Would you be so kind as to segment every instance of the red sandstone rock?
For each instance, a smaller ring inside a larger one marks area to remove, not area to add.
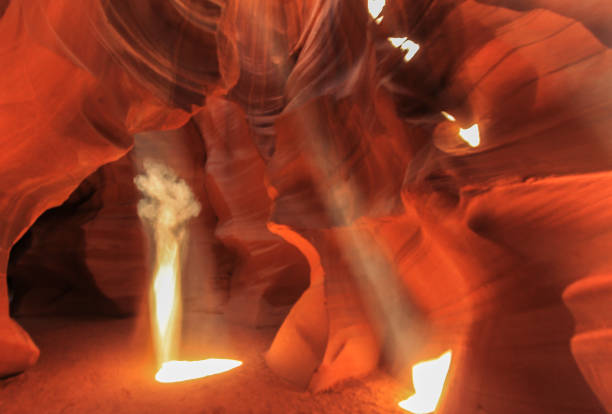
[[[133,83],[117,68],[110,55],[94,36],[74,36],[74,34],[91,32],[90,21],[78,14],[90,12],[82,9],[77,10],[64,3],[40,3],[40,7],[23,7],[20,1],[12,1],[0,21],[0,65],[3,69],[0,81],[0,104],[3,108],[0,117],[2,131],[3,161],[0,173],[3,183],[0,207],[6,220],[0,231],[0,278],[4,281],[9,249],[44,211],[63,202],[81,181],[102,165],[120,158],[130,148],[131,134],[144,126],[161,128],[177,126],[186,120],[186,114],[170,109],[139,86]],[[3,375],[23,370],[36,359],[37,350],[9,318],[3,318],[2,327],[11,335],[5,339],[16,352],[2,352],[0,358]],[[5,282],[0,284],[0,307],[6,315],[9,310]],[[64,34],[69,34],[71,41],[61,42]],[[137,107],[139,115],[133,115]]]
[[[267,230],[266,225],[270,212],[271,202],[265,187],[265,164],[253,142],[244,114],[236,105],[222,99],[209,99],[205,108],[195,118],[206,147],[206,188],[212,207],[220,220],[214,232],[226,247],[236,252],[236,267],[231,279],[231,292],[226,313],[232,320],[256,326],[276,325],[280,324],[293,304],[306,288],[308,275],[306,261],[294,247]]]
[[[11,62],[0,78],[0,126],[6,149],[0,204],[6,223],[1,233],[0,257],[7,262],[9,249],[42,212],[61,203],[95,169],[122,156],[131,146],[130,132],[178,127],[188,116],[169,108],[204,109],[194,118],[206,145],[206,163],[187,158],[195,170],[192,183],[204,187],[212,208],[197,226],[209,232],[214,223],[212,211],[220,218],[215,236],[237,252],[238,263],[229,293],[229,314],[257,325],[277,322],[306,286],[308,263],[311,283],[287,315],[265,358],[277,374],[299,385],[319,390],[373,370],[381,356],[400,372],[416,360],[433,357],[450,347],[455,353],[441,413],[602,413],[609,406],[608,325],[592,325],[610,295],[588,275],[610,275],[610,157],[608,153],[611,101],[609,5],[593,1],[578,5],[564,0],[410,2],[389,0],[382,26],[371,22],[362,2],[292,1],[282,5],[267,1],[141,2],[88,3],[69,9],[64,2],[37,2],[45,7],[26,8],[13,0],[0,23],[0,63]],[[36,358],[36,349],[7,317],[0,328],[11,332],[0,356],[0,374],[21,371]],[[418,54],[407,64],[386,37],[407,36],[422,45]],[[101,292],[117,298],[117,282],[106,276],[105,254],[84,257],[109,283]],[[457,130],[479,123],[481,144],[474,149],[460,139]],[[114,226],[103,216],[89,224],[92,233]],[[196,238],[195,252],[212,246],[209,234]],[[6,287],[0,282],[0,306],[7,307]],[[456,116],[456,122],[444,120],[442,109]],[[193,139],[194,155],[204,151]],[[153,151],[171,155],[171,146]],[[93,31],[99,36],[72,36]],[[261,8],[261,19],[250,17]]]
[[[576,334],[571,341],[572,352],[583,374],[608,411],[612,411],[612,395],[609,385],[612,380],[611,352],[612,346],[612,315],[609,300],[612,293],[612,285],[610,276],[592,276],[580,280],[569,286],[563,293],[563,299],[569,307],[577,323]]]
[[[21,372],[26,368],[35,364],[39,356],[39,351],[26,332],[18,325],[5,315],[0,321],[0,349],[2,349],[4,357],[0,361],[0,373],[4,376]]]
[[[134,166],[130,157],[126,156],[115,162],[103,167],[85,179],[64,204],[43,213],[13,249],[7,270],[15,289],[15,302],[12,307],[15,316],[55,314],[124,314],[134,310],[142,293],[145,281],[149,279],[147,271],[147,251],[136,210],[137,195],[130,178],[134,177]]]

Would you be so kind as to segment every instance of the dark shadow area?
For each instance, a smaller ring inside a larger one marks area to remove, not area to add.
[[[102,201],[96,192],[102,183],[102,175],[94,173],[81,184],[62,205],[51,209],[42,214],[11,250],[7,274],[11,284],[12,296],[10,311],[12,316],[54,315],[122,315],[117,306],[100,292],[92,275],[85,262],[86,239],[82,226],[95,218],[102,205]]]

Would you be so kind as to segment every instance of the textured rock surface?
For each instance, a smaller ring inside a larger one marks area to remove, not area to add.
[[[612,411],[612,392],[608,384],[612,381],[611,351],[612,347],[612,315],[609,304],[609,299],[612,287],[612,278],[607,275],[597,275],[581,279],[568,287],[563,294],[563,298],[570,309],[576,321],[576,334],[571,341],[571,350],[585,378],[596,393],[608,411]]]
[[[43,214],[13,249],[9,270],[17,298],[13,307],[15,316],[67,313],[75,315],[84,313],[133,314],[142,307],[149,284],[150,274],[149,242],[137,213],[137,204],[141,197],[133,182],[134,176],[141,171],[143,161],[149,159],[162,162],[173,170],[193,188],[203,208],[200,214],[191,224],[185,260],[184,285],[185,293],[204,295],[193,299],[189,294],[184,300],[199,302],[198,306],[212,310],[225,300],[228,293],[228,275],[233,267],[231,256],[222,247],[213,234],[217,219],[210,206],[204,186],[205,172],[201,167],[206,158],[203,142],[195,126],[190,123],[178,130],[149,132],[135,135],[134,149],[119,160],[102,167],[86,179],[63,205]]]
[[[127,313],[134,308],[134,297],[141,294],[144,281],[148,279],[146,265],[146,249],[136,210],[137,195],[131,180],[134,175],[134,168],[131,158],[126,156],[115,162],[101,168],[87,178],[81,184],[62,205],[46,211],[13,248],[8,268],[8,274],[15,291],[15,298],[12,308],[14,316],[54,314],[70,314],[75,315],[87,313],[116,314]]]
[[[214,234],[236,254],[236,268],[232,275],[230,297],[226,312],[232,320],[255,326],[279,325],[308,284],[308,269],[306,261],[297,249],[269,231],[266,226],[271,207],[271,201],[265,186],[266,179],[264,162],[254,143],[243,113],[236,104],[220,99],[209,99],[205,108],[196,116],[195,120],[206,145],[206,188],[211,204],[219,220]]]
[[[110,54],[95,36],[77,36],[73,34],[93,32],[92,21],[85,17],[99,18],[92,4],[76,9],[66,3],[41,1],[23,8],[20,1],[11,1],[0,22],[0,60],[2,71],[0,86],[2,145],[5,150],[0,171],[2,182],[0,209],[4,221],[0,229],[0,308],[4,316],[8,314],[8,299],[5,277],[10,248],[45,210],[61,204],[84,179],[102,165],[120,158],[129,149],[132,139],[130,134],[142,128],[176,127],[187,120],[186,113],[169,108],[118,69]],[[5,340],[16,352],[1,352],[0,371],[3,375],[22,370],[35,361],[38,350],[7,316],[2,318],[3,331],[10,333]]]
[[[447,392],[439,413],[603,413],[609,401],[609,377],[600,376],[593,355],[603,356],[609,340],[584,335],[609,328],[589,325],[600,304],[610,297],[591,277],[611,274],[610,246],[612,236],[610,131],[612,126],[612,66],[609,4],[602,2],[476,0],[419,2],[388,0],[381,26],[372,22],[363,1],[215,1],[93,2],[74,7],[58,2],[35,2],[42,7],[22,8],[20,0],[12,0],[0,23],[0,62],[11,62],[0,78],[0,125],[7,152],[1,168],[3,218],[0,257],[7,261],[9,249],[42,212],[61,203],[93,170],[124,155],[132,144],[130,133],[178,127],[187,121],[188,112],[198,112],[182,131],[150,136],[149,153],[164,154],[191,179],[197,193],[209,201],[193,251],[214,250],[213,235],[234,252],[206,265],[221,281],[231,271],[227,312],[235,319],[262,326],[279,322],[296,299],[266,354],[267,363],[280,377],[317,391],[373,370],[381,359],[399,376],[412,363],[452,348],[455,353]],[[6,316],[0,326],[11,330],[16,357],[0,363],[0,374],[25,368],[36,356],[35,346],[20,335]],[[120,296],[102,258],[82,253],[109,283],[98,290],[120,306]],[[420,44],[420,50],[410,62],[386,38],[406,36]],[[459,129],[479,123],[480,143],[475,149],[459,138]],[[109,215],[88,220],[92,233],[112,228]],[[187,154],[173,153],[182,138],[192,150]],[[7,307],[6,287],[0,282],[0,305]],[[441,110],[454,115],[455,122],[442,117]],[[583,284],[591,294],[575,295]],[[76,30],[94,35],[68,36]],[[121,161],[107,167],[121,169]]]

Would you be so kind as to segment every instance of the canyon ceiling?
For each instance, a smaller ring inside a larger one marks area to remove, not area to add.
[[[343,380],[365,375],[384,363],[392,370],[454,349],[455,359],[445,413],[477,413],[482,405],[492,413],[601,413],[612,409],[612,59],[612,2],[597,0],[387,0],[381,23],[374,20],[362,0],[54,0],[0,0],[0,357],[0,377],[21,372],[36,363],[40,350],[11,316],[90,313],[121,316],[138,313],[149,287],[149,244],[137,214],[138,192],[132,181],[148,157],[164,162],[189,184],[203,208],[191,224],[186,273],[207,275],[204,282],[193,276],[186,301],[249,326],[280,326],[265,358],[274,373],[304,389],[324,390]],[[404,36],[421,46],[412,59],[387,40]],[[481,142],[473,146],[460,138],[459,129],[478,124]]]

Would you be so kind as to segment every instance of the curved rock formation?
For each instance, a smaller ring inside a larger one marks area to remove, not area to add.
[[[604,280],[612,265],[607,251],[611,241],[609,131],[612,126],[612,70],[608,5],[601,2],[473,0],[387,1],[380,25],[369,16],[364,1],[215,1],[92,2],[70,8],[67,2],[35,1],[36,8],[11,0],[0,22],[0,61],[10,63],[0,79],[0,126],[7,151],[1,169],[4,219],[0,257],[7,261],[10,248],[43,212],[61,203],[93,170],[119,159],[131,149],[133,133],[145,131],[128,157],[138,157],[138,147],[172,161],[206,202],[193,252],[219,249],[219,261],[208,263],[208,272],[227,282],[227,315],[258,326],[282,323],[265,359],[280,377],[313,390],[326,389],[347,378],[365,375],[381,363],[401,377],[412,364],[452,348],[454,356],[441,413],[602,413],[610,407],[609,378],[597,370],[610,364],[607,356],[609,318],[595,318],[610,297]],[[10,333],[0,352],[0,374],[14,373],[35,362],[36,348],[8,317],[6,286],[0,282],[0,329]],[[102,203],[97,217],[86,217],[85,229],[123,231],[111,224],[113,188],[122,188],[127,171],[122,159],[99,170],[118,172],[99,186]],[[121,296],[102,253],[79,251],[88,268],[99,268],[109,284],[96,289],[121,307]],[[408,38],[421,46],[413,57],[389,42],[390,37]],[[32,228],[32,248],[55,243],[54,234],[36,236]],[[477,124],[478,141],[470,141],[460,135]],[[23,241],[21,261],[33,253]],[[134,282],[133,298],[145,284]],[[175,132],[149,132],[183,126]],[[217,245],[212,232],[231,253]]]
[[[236,253],[236,267],[231,278],[231,292],[226,313],[231,320],[255,326],[277,326],[306,287],[308,278],[308,269],[303,256],[292,246],[267,230],[266,223],[270,212],[271,202],[265,186],[266,179],[265,164],[255,145],[244,114],[237,105],[219,98],[209,99],[206,107],[194,117],[206,146],[206,189],[213,209],[220,220],[214,232],[224,245]]]
[[[84,179],[102,165],[118,159],[128,151],[131,145],[131,134],[143,128],[161,128],[177,127],[188,119],[188,114],[167,106],[120,70],[109,53],[94,35],[76,37],[74,33],[96,33],[90,21],[82,16],[90,16],[86,5],[77,10],[67,3],[41,2],[24,7],[20,1],[11,1],[0,22],[0,36],[3,40],[0,52],[2,67],[0,104],[4,107],[0,117],[4,154],[0,175],[3,181],[0,205],[5,222],[0,231],[0,257],[1,263],[0,304],[3,330],[10,334],[2,338],[15,352],[2,352],[0,359],[0,374],[5,375],[22,370],[36,360],[37,349],[8,316],[8,295],[4,281],[10,248],[45,210],[61,204]]]

